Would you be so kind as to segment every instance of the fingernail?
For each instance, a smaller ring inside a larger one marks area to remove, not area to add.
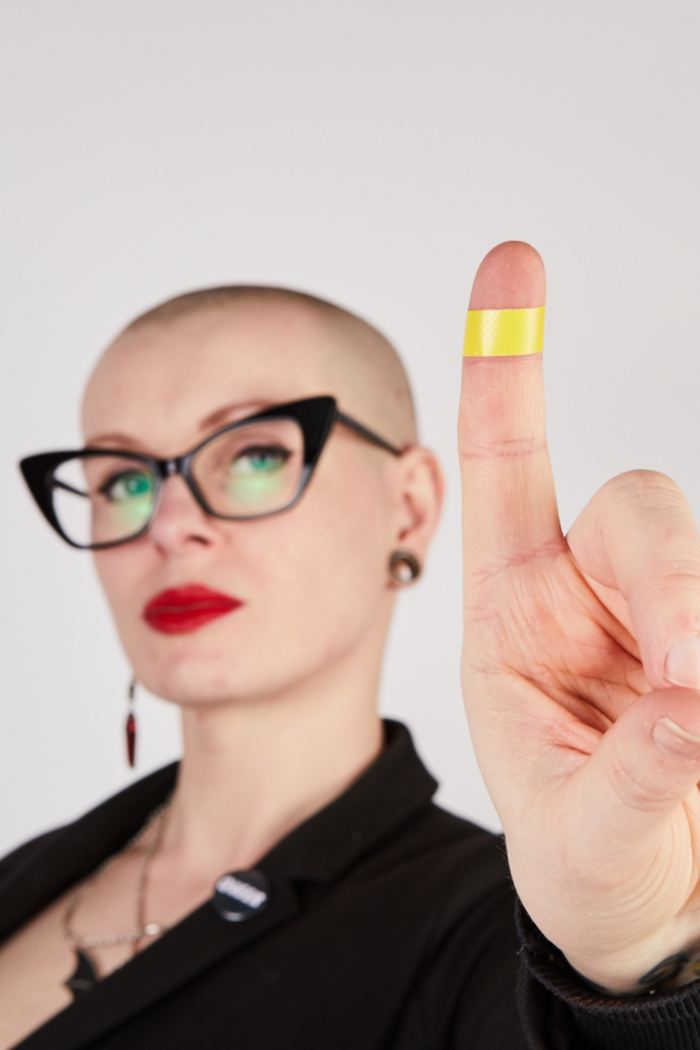
[[[667,654],[665,669],[665,675],[669,683],[686,688],[700,689],[700,638],[694,635],[684,637],[675,643]]]
[[[670,717],[664,717],[657,722],[653,728],[652,735],[654,742],[659,749],[672,757],[691,759],[700,758],[700,737],[691,734],[679,726]]]

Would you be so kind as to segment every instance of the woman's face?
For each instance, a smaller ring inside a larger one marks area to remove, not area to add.
[[[400,490],[401,461],[336,425],[308,488],[296,508],[276,516],[252,521],[225,521],[206,516],[179,476],[165,481],[159,509],[149,533],[123,546],[95,552],[95,564],[136,679],[160,697],[187,704],[271,696],[302,681],[364,646],[369,651],[381,647],[394,600],[386,569],[409,512]],[[333,381],[332,354],[323,352],[323,332],[313,315],[299,308],[241,305],[233,309],[205,310],[162,323],[149,323],[120,337],[99,363],[86,390],[83,415],[86,445],[138,450],[164,459],[186,452],[215,430],[273,404],[319,394],[335,394],[342,408],[363,420],[362,405],[351,404]],[[200,586],[237,600],[241,605],[203,624],[174,634],[144,617],[145,607],[162,591]]]

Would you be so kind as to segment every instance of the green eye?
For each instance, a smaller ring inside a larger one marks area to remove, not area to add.
[[[279,446],[257,446],[245,448],[229,462],[226,480],[227,495],[233,507],[243,505],[250,509],[259,508],[280,497],[288,487],[288,471],[284,469],[291,455],[288,450]]]
[[[139,471],[126,471],[113,476],[99,489],[111,503],[124,503],[150,496],[153,490],[153,482],[151,477],[146,473]]]
[[[231,478],[240,478],[266,476],[272,475],[281,469],[289,458],[290,453],[285,449],[278,446],[249,447],[240,453],[230,465],[229,470]]]

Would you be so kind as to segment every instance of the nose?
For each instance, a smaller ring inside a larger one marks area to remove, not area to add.
[[[222,539],[213,519],[200,507],[183,478],[171,475],[164,480],[161,491],[159,504],[148,534],[152,543],[165,554],[187,555],[215,545]]]

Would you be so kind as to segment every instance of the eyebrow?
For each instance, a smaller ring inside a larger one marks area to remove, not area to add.
[[[244,402],[232,403],[216,410],[200,421],[198,428],[202,435],[215,430],[229,422],[233,422],[263,410],[269,404],[261,399]],[[104,448],[144,452],[144,446],[139,440],[125,433],[119,432],[110,432],[92,437],[86,443],[86,447],[94,447],[99,446]]]

